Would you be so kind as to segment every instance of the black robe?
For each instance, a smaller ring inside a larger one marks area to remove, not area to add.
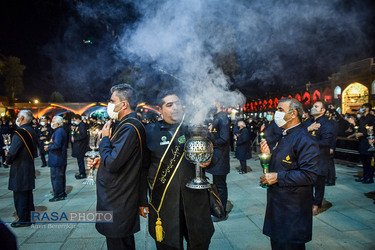
[[[9,176],[9,182],[8,189],[14,191],[24,191],[33,190],[35,187],[35,169],[34,160],[31,156],[24,142],[21,138],[17,133],[13,133],[11,146],[9,151],[7,155],[6,162],[9,164],[11,164]],[[34,159],[37,155],[37,146],[38,138],[34,130],[30,124],[25,124],[20,127],[25,129],[32,135],[33,143],[33,148],[29,148],[32,152]]]
[[[179,240],[181,236],[181,232],[179,222],[180,211],[182,211],[185,217],[191,247],[203,244],[208,244],[213,234],[214,229],[210,214],[208,195],[207,190],[194,190],[186,187],[186,184],[195,177],[195,167],[184,157],[178,169],[167,190],[160,213],[163,229],[165,233],[165,237],[161,243],[174,247],[179,248]],[[168,145],[166,142],[170,141],[175,130],[178,124],[171,125],[161,121],[146,126],[147,142],[147,152],[143,178],[143,198],[141,202],[144,206],[147,201],[147,178],[151,183],[155,176],[160,161]],[[157,214],[150,205],[149,224],[149,232],[155,240],[155,224],[157,220]],[[187,127],[181,127],[179,135],[176,136],[175,141],[183,134],[188,139]]]
[[[308,134],[306,130],[301,124],[285,132],[287,134],[281,138],[274,149],[271,159],[270,172],[278,172],[278,182],[267,189],[267,206],[264,224],[263,233],[272,239],[279,242],[298,243],[304,243],[310,241],[312,237],[312,222],[313,184],[317,178],[319,155],[319,148],[317,143]]]
[[[85,124],[82,122],[80,122],[78,126],[77,132],[76,130],[73,135],[74,141],[72,144],[72,157],[84,157],[85,154],[87,150],[87,142],[88,144],[87,137],[87,130]]]
[[[113,131],[113,138],[104,137],[99,146],[101,161],[97,176],[97,211],[113,211],[113,223],[97,223],[96,228],[99,233],[111,238],[123,238],[132,235],[140,230],[139,209],[139,182],[142,163],[142,155],[141,148],[145,149],[145,134],[143,126],[139,122],[129,119],[125,123],[129,122],[135,125],[140,133],[142,142],[141,143],[136,129],[131,125],[120,126],[118,129]],[[137,118],[136,113],[133,112],[124,117],[121,122],[130,117]]]

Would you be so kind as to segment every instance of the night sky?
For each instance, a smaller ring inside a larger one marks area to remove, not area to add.
[[[105,101],[108,97],[109,88],[118,78],[122,70],[135,64],[144,71],[155,85],[166,80],[147,62],[136,63],[136,60],[120,60],[112,45],[120,40],[123,34],[133,29],[139,21],[144,20],[144,13],[130,1],[101,1],[97,0],[85,1],[42,0],[1,0],[0,5],[0,55],[19,57],[26,68],[24,75],[24,92],[18,96],[21,102],[37,98],[46,102],[53,91],[60,91],[64,96],[66,101]],[[294,46],[287,43],[277,42],[281,36],[270,36],[269,41],[272,45],[269,49],[261,48],[252,53],[251,60],[241,57],[242,53],[233,46],[237,56],[238,75],[232,78],[234,83],[230,88],[239,90],[250,97],[265,94],[272,94],[269,90],[272,85],[274,90],[285,91],[291,86],[303,86],[307,81],[316,82],[326,80],[340,65],[375,56],[375,0],[351,1],[334,1],[338,13],[348,13],[356,11],[360,17],[355,23],[361,36],[355,37],[355,33],[344,29],[331,32],[332,26],[316,26],[306,25],[305,31],[310,33],[311,37],[299,38],[298,43],[305,43],[300,52],[292,51]],[[281,71],[261,73],[270,65],[266,58],[277,57]],[[117,10],[121,13],[106,15],[93,8],[107,2],[112,9]],[[321,36],[329,38],[329,42],[321,39],[318,43],[310,38],[322,32]],[[309,46],[319,46],[317,50],[309,52]],[[278,50],[271,52],[273,46],[278,46]],[[4,88],[0,88],[0,94],[5,95]],[[265,56],[264,50],[271,54]],[[322,64],[321,60],[331,62]],[[148,67],[154,73],[147,72]],[[91,8],[93,13],[87,14]],[[254,89],[258,90],[254,96]],[[336,48],[333,53],[331,48]],[[315,24],[319,25],[318,19]]]

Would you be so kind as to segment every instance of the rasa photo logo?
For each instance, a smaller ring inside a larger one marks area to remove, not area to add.
[[[45,211],[31,211],[31,221],[35,223],[113,223],[113,211],[105,211],[87,212],[89,211],[81,212],[77,212]]]

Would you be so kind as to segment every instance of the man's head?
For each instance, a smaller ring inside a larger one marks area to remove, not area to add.
[[[362,105],[363,113],[366,115],[370,112],[372,107],[370,103],[366,103]]]
[[[311,115],[315,118],[317,118],[324,115],[326,111],[326,108],[323,102],[322,101],[318,101],[316,102],[315,102],[311,110]]]
[[[77,114],[76,114],[72,116],[72,121],[73,119],[74,124],[78,125],[82,120],[82,119],[81,115]]]
[[[113,86],[110,91],[111,91],[111,96],[110,103],[109,103],[107,111],[109,115],[112,119],[120,119],[135,110],[137,106],[137,97],[135,92],[133,88],[128,84],[119,84],[114,86]]]
[[[163,94],[159,95],[159,110],[162,116],[164,121],[170,124],[173,124],[178,122],[182,119],[183,111],[182,106],[179,97],[174,93],[170,92],[166,92]]]
[[[301,122],[302,117],[303,113],[303,109],[301,103],[297,100],[293,98],[287,97],[282,99],[281,99],[278,104],[276,113],[274,118],[277,125],[285,129],[289,128],[296,125]]]
[[[274,111],[267,111],[267,113],[266,117],[267,121],[271,122],[274,118]]]
[[[64,122],[64,119],[60,116],[54,116],[54,119],[53,117],[51,125],[52,129],[57,129],[59,127],[63,126]]]
[[[239,121],[237,125],[240,130],[243,130],[241,129],[246,128],[246,125],[244,121]]]
[[[21,126],[25,124],[27,124],[31,122],[33,118],[33,115],[31,111],[29,110],[22,110],[18,113],[16,122],[17,126]]]

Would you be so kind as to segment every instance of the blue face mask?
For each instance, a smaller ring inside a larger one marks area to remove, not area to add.
[[[364,109],[362,108],[360,108],[359,112],[362,113],[364,113]]]
[[[272,121],[273,120],[273,116],[271,115],[266,115],[266,119],[269,121]]]

